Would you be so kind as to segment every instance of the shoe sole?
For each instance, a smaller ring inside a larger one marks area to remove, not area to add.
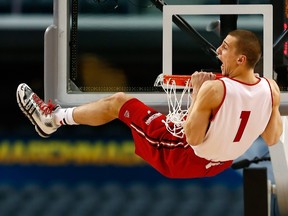
[[[30,121],[35,127],[36,132],[42,137],[44,138],[48,138],[50,135],[45,133],[37,124],[33,118],[33,116],[32,118],[33,111],[31,115],[28,111],[26,111],[25,107],[22,103],[20,97],[20,95],[18,94],[20,86],[19,86],[17,90],[16,95],[18,105],[21,110]]]

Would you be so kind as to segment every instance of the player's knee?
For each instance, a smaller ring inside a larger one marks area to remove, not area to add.
[[[112,96],[114,101],[117,103],[121,104],[126,102],[127,101],[132,98],[132,96],[125,94],[127,93],[121,92],[117,92],[119,93],[116,93]]]
[[[114,106],[111,106],[115,108],[119,111],[120,109],[123,105],[125,103],[129,100],[133,98],[132,96],[128,95],[123,92],[118,92],[111,96],[111,99],[110,97],[112,104],[110,104]]]

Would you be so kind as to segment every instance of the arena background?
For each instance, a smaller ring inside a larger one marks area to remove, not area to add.
[[[239,216],[244,214],[242,176],[237,172],[231,169],[216,177],[199,179],[179,180],[168,179],[162,176],[134,154],[133,142],[128,128],[117,121],[101,127],[87,127],[83,126],[60,128],[57,134],[48,139],[43,139],[38,136],[30,123],[19,110],[16,100],[16,89],[19,83],[24,82],[29,84],[39,96],[43,97],[43,55],[44,31],[53,20],[53,0],[0,0],[0,61],[2,78],[1,87],[0,157],[0,215],[14,216],[19,215],[25,216],[40,215],[132,215],[204,215]],[[149,1],[118,1],[118,7],[116,1],[86,1],[82,0],[80,9],[83,13],[100,14],[108,16],[111,11],[119,13],[125,16],[135,15],[143,16],[148,14],[162,16],[158,10],[150,6]],[[152,54],[150,59],[145,60],[161,70],[161,59],[154,59]],[[197,0],[192,4],[210,4],[216,2],[207,0]],[[270,1],[247,1],[241,1],[241,3],[270,3]],[[151,38],[149,45],[154,53],[156,46]],[[129,42],[122,38],[123,50]],[[93,39],[86,35],[88,43],[93,45]],[[176,1],[180,4],[188,4],[190,1]],[[277,215],[275,206],[271,210],[273,215]],[[142,35],[144,39],[149,40],[149,35]],[[132,64],[125,67],[135,70]],[[137,8],[134,4],[145,4]],[[113,47],[108,51],[113,53]],[[112,37],[117,37],[117,33]]]

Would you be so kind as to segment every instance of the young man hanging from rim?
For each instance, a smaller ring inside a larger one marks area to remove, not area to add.
[[[166,125],[161,121],[165,119],[165,115],[160,113],[127,94],[120,92],[103,99],[71,108],[62,108],[58,105],[46,104],[24,83],[20,84],[17,89],[17,100],[20,108],[35,126],[36,130],[41,137],[48,137],[63,125],[82,125],[99,126],[118,118],[131,129],[135,145],[135,152],[163,175],[172,178],[195,178],[213,176],[229,168],[234,160],[243,154],[260,135],[268,146],[276,144],[282,132],[282,124],[279,110],[280,102],[280,92],[278,86],[274,80],[255,76],[254,69],[261,56],[261,46],[256,35],[249,31],[243,30],[235,30],[229,33],[217,50],[217,55],[222,64],[221,68],[223,77],[216,80],[214,73],[200,72],[194,72],[191,76],[191,83],[193,87],[192,96],[193,101],[189,109],[186,121],[183,126],[185,136],[181,138],[176,137],[166,130]]]

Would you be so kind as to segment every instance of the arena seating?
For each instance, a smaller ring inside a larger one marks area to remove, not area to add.
[[[134,182],[126,185],[115,182],[107,182],[100,185],[96,185],[89,183],[82,183],[72,186],[60,183],[54,183],[48,186],[42,186],[38,184],[28,184],[22,187],[17,187],[6,184],[0,185],[0,215],[5,216],[104,216],[191,216],[195,215],[200,216],[243,216],[243,193],[241,187],[236,187],[232,189],[220,184],[207,187],[197,184],[187,184],[180,186],[164,183],[158,183],[154,185],[150,185],[142,182]]]

